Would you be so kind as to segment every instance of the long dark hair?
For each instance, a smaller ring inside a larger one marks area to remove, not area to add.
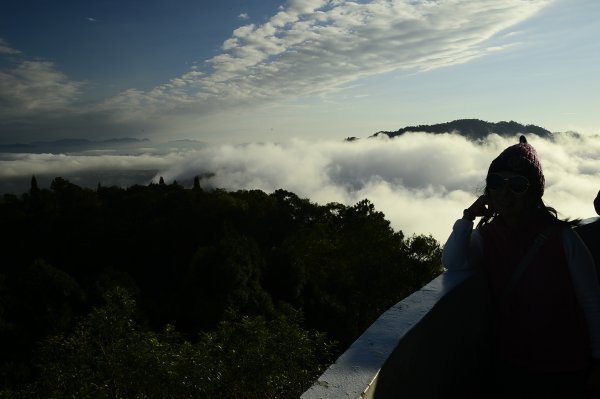
[[[572,226],[576,226],[580,224],[581,219],[562,219],[558,218],[558,213],[556,209],[550,206],[546,205],[540,196],[536,201],[535,206],[535,210],[539,212],[553,222],[562,223]],[[490,223],[498,216],[498,213],[492,210],[489,214],[482,217],[476,226],[478,228]],[[486,186],[484,190],[484,195],[489,196],[489,190]]]

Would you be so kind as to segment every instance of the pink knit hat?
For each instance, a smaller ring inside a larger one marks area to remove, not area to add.
[[[495,159],[491,163],[488,171],[488,175],[495,172],[507,171],[519,174],[528,178],[530,184],[530,188],[541,198],[544,192],[545,180],[539,158],[536,151],[531,145],[527,143],[525,136],[520,136],[519,144],[514,145],[507,148]]]

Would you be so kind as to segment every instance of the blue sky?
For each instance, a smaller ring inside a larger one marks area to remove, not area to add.
[[[540,125],[552,131],[574,131],[600,135],[599,82],[597,68],[600,63],[600,2],[593,0],[440,0],[436,1],[246,0],[54,1],[22,0],[0,2],[0,143],[75,138],[147,137],[156,140],[194,139],[216,144],[324,138],[339,139],[349,136],[365,137],[379,130],[394,130],[407,125],[437,123],[463,118],[478,118],[490,121],[510,120]]]
[[[380,130],[394,130],[409,125],[430,124],[475,117],[492,122],[507,120],[539,125],[554,132],[578,131],[584,135],[557,134],[552,140],[528,137],[541,156],[547,183],[544,199],[564,217],[594,217],[592,202],[600,187],[600,80],[597,67],[600,63],[600,3],[596,0],[375,0],[371,1],[319,0],[241,0],[59,1],[21,0],[0,2],[0,144],[75,138],[98,140],[123,137],[151,138],[148,142],[118,150],[105,146],[81,153],[62,151],[38,154],[0,153],[0,182],[6,187],[26,186],[33,174],[43,186],[59,175],[81,184],[83,175],[98,176],[98,183],[116,184],[105,176],[149,176],[182,182],[210,174],[201,184],[207,188],[276,190],[282,188],[319,203],[338,202],[350,205],[367,197],[404,233],[430,233],[443,243],[454,221],[480,192],[489,162],[517,139],[491,135],[486,143],[477,144],[455,135],[409,134],[393,140],[378,139],[343,142],[345,136],[367,137]],[[194,139],[206,144],[192,145],[179,139]]]
[[[58,68],[72,79],[78,81],[92,81],[89,94],[113,95],[131,88],[148,90],[188,71],[192,65],[203,62],[217,54],[223,41],[246,20],[240,16],[249,5],[260,21],[277,11],[277,4],[266,1],[223,1],[219,2],[179,0],[161,1],[59,1],[26,0],[4,4],[0,18],[4,39],[29,56],[55,62]]]

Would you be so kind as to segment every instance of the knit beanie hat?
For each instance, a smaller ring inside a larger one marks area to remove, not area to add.
[[[540,162],[537,153],[533,147],[527,143],[525,136],[520,136],[519,144],[514,145],[507,148],[496,158],[491,163],[488,171],[488,175],[495,172],[507,171],[519,174],[528,178],[530,185],[530,189],[541,198],[544,192],[545,180]]]

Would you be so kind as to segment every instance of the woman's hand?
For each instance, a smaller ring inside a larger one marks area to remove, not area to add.
[[[473,220],[477,217],[481,217],[491,215],[492,213],[491,209],[489,208],[489,204],[488,199],[485,195],[481,195],[483,196],[478,197],[476,201],[468,208],[463,211],[463,218],[466,219]]]

